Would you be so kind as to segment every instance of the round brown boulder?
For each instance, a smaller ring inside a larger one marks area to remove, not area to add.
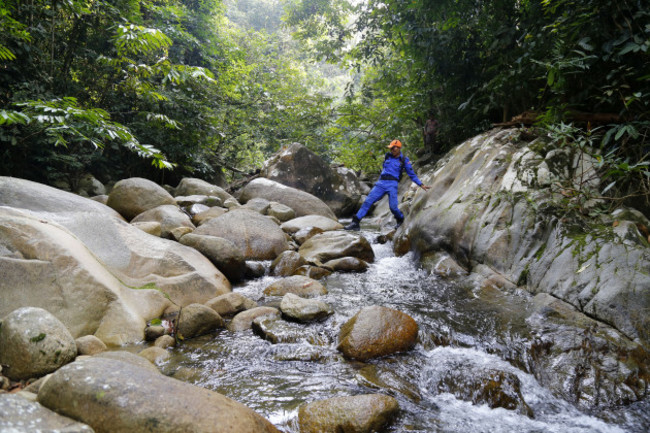
[[[176,203],[173,197],[163,188],[157,184],[147,179],[134,177],[117,182],[110,193],[107,201],[107,205],[115,210],[129,221],[141,213],[162,205],[175,205]]]
[[[409,350],[416,344],[418,333],[418,326],[414,319],[401,311],[379,306],[370,306],[363,309],[342,326],[337,349],[343,353],[346,357],[362,361],[399,352]]]
[[[190,304],[182,309],[179,315],[177,332],[180,337],[186,339],[191,338],[209,333],[221,327],[224,327],[224,321],[215,310],[207,306],[200,304]]]
[[[3,318],[0,324],[0,364],[4,365],[3,374],[13,380],[21,380],[41,376],[56,370],[74,359],[77,354],[77,347],[74,339],[66,327],[53,315],[44,309],[33,307],[25,307],[15,310]]]
[[[336,433],[340,432],[351,433],[366,433],[382,431],[394,418],[399,413],[399,405],[395,398],[379,394],[367,394],[355,396],[339,397],[315,402],[304,405],[299,408],[299,424],[301,433]]]

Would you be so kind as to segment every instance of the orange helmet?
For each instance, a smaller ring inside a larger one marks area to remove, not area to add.
[[[393,147],[397,147],[400,148],[402,147],[402,143],[398,140],[396,139],[392,141],[391,141],[389,145],[388,146],[389,149]]]

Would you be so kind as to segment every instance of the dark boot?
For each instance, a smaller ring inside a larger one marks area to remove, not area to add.
[[[404,220],[405,219],[397,219],[397,220],[396,224],[394,228],[397,229],[403,224]]]
[[[360,220],[355,216],[354,216],[351,223],[350,223],[344,227],[345,230],[354,231],[359,231],[360,229]]]

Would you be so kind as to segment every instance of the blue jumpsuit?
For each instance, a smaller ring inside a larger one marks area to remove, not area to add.
[[[409,176],[419,187],[422,183],[414,172],[408,157],[400,155],[394,158],[389,151],[386,155],[379,181],[374,186],[355,217],[359,220],[366,216],[372,205],[388,193],[389,199],[389,207],[396,219],[400,223],[404,220],[404,216],[398,206],[398,182],[403,167]],[[403,166],[401,158],[404,160]]]

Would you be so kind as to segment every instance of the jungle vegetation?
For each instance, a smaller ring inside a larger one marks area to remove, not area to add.
[[[364,0],[0,0],[0,174],[13,175],[50,183],[63,179],[73,186],[80,173],[90,172],[102,181],[138,175],[171,184],[187,174],[213,181],[224,171],[229,177],[248,172],[283,144],[299,141],[328,159],[358,170],[376,171],[387,140],[398,137],[419,153],[444,152],[467,138],[498,124],[526,124],[547,135],[554,144],[593,156],[607,186],[589,195],[603,197],[647,198],[650,183],[648,134],[650,129],[650,12],[641,0]],[[431,114],[439,121],[438,149],[423,148],[423,126]]]

